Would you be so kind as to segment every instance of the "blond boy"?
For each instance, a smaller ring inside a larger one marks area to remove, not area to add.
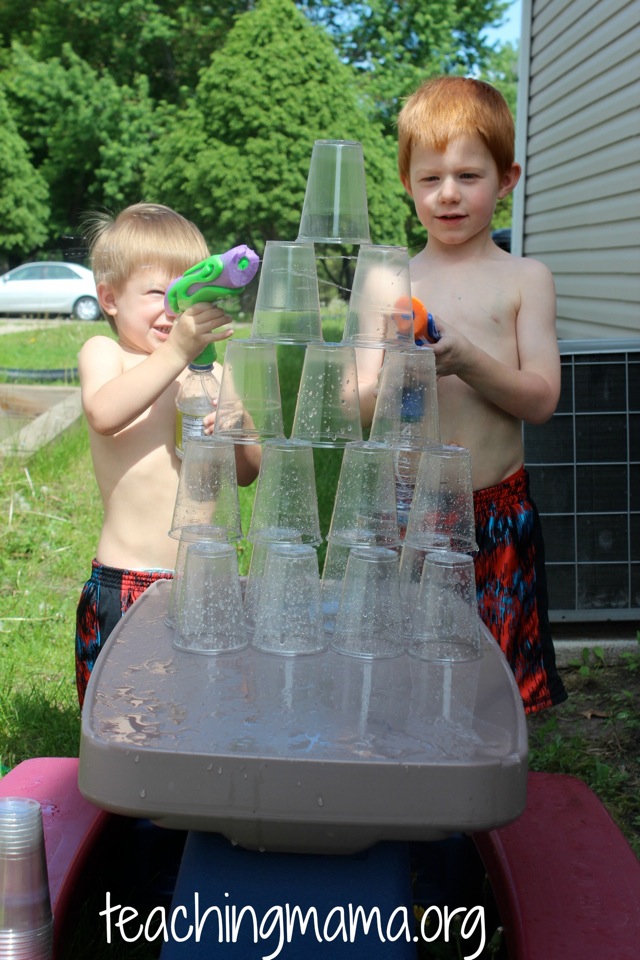
[[[143,203],[129,207],[114,219],[99,218],[93,227],[92,264],[101,308],[118,337],[94,336],[83,345],[78,359],[83,409],[88,423],[93,466],[105,510],[90,580],[85,584],[78,609],[76,637],[76,676],[80,705],[96,657],[116,623],[132,603],[154,580],[172,577],[178,543],[168,536],[176,497],[180,465],[174,449],[177,392],[191,362],[207,344],[230,337],[232,331],[220,328],[231,319],[217,305],[198,303],[173,320],[165,315],[164,298],[168,284],[192,265],[208,256],[207,244],[197,227],[165,206]],[[236,446],[237,482],[246,486],[256,478],[260,460],[259,445]],[[207,433],[212,431],[213,415],[206,421]]]
[[[545,266],[535,260],[515,257],[497,247],[491,236],[491,223],[497,200],[508,196],[517,184],[522,170],[514,159],[514,125],[508,106],[499,92],[486,83],[467,78],[445,77],[426,82],[408,98],[398,117],[400,179],[415,203],[416,214],[429,235],[427,245],[411,262],[412,292],[436,318],[440,339],[434,344],[442,441],[470,449],[479,553],[476,559],[476,576],[481,615],[505,652],[516,677],[527,713],[542,709],[567,698],[557,671],[548,620],[543,548],[537,511],[529,495],[522,436],[522,422],[543,423],[553,415],[560,395],[560,365],[555,324],[555,292],[553,278]]]

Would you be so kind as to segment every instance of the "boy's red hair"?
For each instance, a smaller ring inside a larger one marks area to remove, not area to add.
[[[514,162],[514,144],[515,134],[513,118],[504,97],[490,84],[471,78],[446,76],[424,82],[406,101],[398,117],[398,166],[402,182],[408,181],[412,149],[416,145],[443,151],[451,140],[461,136],[479,136],[489,149],[501,177],[509,170]]]

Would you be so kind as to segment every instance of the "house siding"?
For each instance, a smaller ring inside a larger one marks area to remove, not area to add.
[[[640,55],[640,0],[524,0],[518,118],[518,158],[524,163],[524,183],[514,205],[514,252],[542,260],[554,274],[558,297],[558,334],[563,340],[640,337]]]

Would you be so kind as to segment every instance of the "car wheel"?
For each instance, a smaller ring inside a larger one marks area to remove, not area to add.
[[[73,313],[76,318],[82,321],[97,321],[101,316],[101,312],[99,304],[95,298],[88,296],[83,296],[78,299],[75,304],[73,309]]]

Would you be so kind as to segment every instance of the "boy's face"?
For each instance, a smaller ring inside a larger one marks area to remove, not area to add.
[[[497,200],[508,195],[515,186],[520,176],[520,167],[516,163],[503,177],[499,176],[495,162],[489,150],[479,137],[467,136],[451,140],[443,152],[423,146],[413,146],[408,179],[403,179],[403,184],[414,200],[416,212],[430,237],[446,245],[462,244],[489,230]]]
[[[139,268],[132,273],[122,288],[118,292],[105,283],[99,283],[97,289],[100,302],[104,311],[115,320],[119,341],[123,347],[128,347],[136,352],[151,353],[167,339],[171,330],[172,322],[165,316],[164,299],[166,289],[174,278],[167,275],[164,270],[152,266]]]

